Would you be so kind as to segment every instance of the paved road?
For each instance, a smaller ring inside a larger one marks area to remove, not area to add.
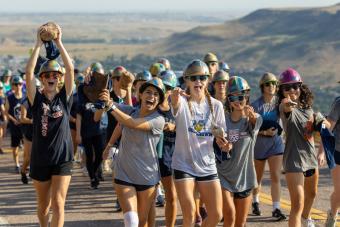
[[[122,215],[120,212],[114,212],[115,209],[113,201],[117,198],[112,188],[111,178],[108,172],[105,176],[106,181],[102,182],[98,190],[91,190],[89,187],[89,181],[88,177],[84,176],[79,166],[76,166],[69,191],[66,206],[65,227],[90,227],[123,226]],[[35,211],[36,204],[35,199],[35,195],[31,180],[28,185],[23,185],[20,180],[20,175],[14,173],[13,163],[11,154],[9,152],[0,156],[0,226],[22,226],[29,227],[38,226]],[[317,198],[314,205],[313,216],[316,219],[318,226],[323,226],[323,222],[326,217],[325,211],[328,209],[328,198],[332,190],[329,172],[327,169],[323,168],[320,173],[319,190]],[[262,217],[256,217],[249,215],[247,226],[274,226],[276,227],[287,226],[287,222],[273,222],[271,215],[271,201],[269,195],[270,191],[268,175],[268,171],[266,171],[263,186],[263,193],[261,196],[261,205],[263,212]],[[284,179],[282,175],[282,182],[283,186],[282,195],[282,207],[287,215],[289,212],[289,198],[288,193]],[[157,219],[156,226],[164,226],[164,208],[157,208]],[[177,224],[181,224],[182,217],[179,213]]]

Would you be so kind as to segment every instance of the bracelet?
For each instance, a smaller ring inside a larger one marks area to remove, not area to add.
[[[113,103],[112,102],[111,106],[107,107],[106,110],[107,112],[111,113],[118,107]]]

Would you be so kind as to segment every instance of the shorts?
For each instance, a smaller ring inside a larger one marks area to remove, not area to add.
[[[19,147],[23,138],[22,136],[15,135],[11,135],[11,146],[12,148],[17,147]]]
[[[195,176],[190,174],[183,171],[178,170],[174,170],[174,176],[175,180],[179,180],[190,179],[194,179],[196,181],[201,182],[205,182],[219,180],[217,173],[215,174],[210,175],[201,177]]]
[[[157,160],[159,160],[159,165],[160,173],[162,178],[165,177],[172,176],[172,168],[171,168],[164,164],[163,159],[161,158]]]
[[[246,190],[241,192],[237,192],[233,193],[234,197],[234,199],[243,199],[248,197],[252,194],[252,190],[254,189],[248,189]]]
[[[316,171],[316,169],[310,169],[304,172],[303,173],[304,176],[306,177],[310,177],[314,175]]]
[[[51,179],[53,175],[63,176],[67,176],[72,175],[72,171],[73,165],[72,161],[70,162],[66,162],[58,165],[46,166],[37,166],[31,165],[30,168],[30,177],[35,180],[40,181],[47,181]]]
[[[278,153],[262,159],[256,159],[254,160],[261,161],[265,161],[269,158],[275,156],[283,155],[283,151],[282,153]]]
[[[334,159],[336,164],[339,165],[340,165],[340,151],[336,151],[335,149],[334,154]]]
[[[130,186],[135,188],[137,192],[140,191],[144,191],[151,188],[157,186],[155,185],[140,185],[131,183],[117,179],[114,179],[114,182],[117,184],[121,185]]]

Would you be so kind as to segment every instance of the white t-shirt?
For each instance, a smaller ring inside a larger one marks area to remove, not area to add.
[[[197,177],[201,177],[216,174],[217,172],[215,161],[215,156],[213,150],[213,140],[214,138],[211,132],[211,126],[213,120],[216,125],[226,129],[225,119],[223,106],[221,102],[211,97],[211,101],[213,109],[214,117],[212,116],[207,97],[204,102],[199,104],[191,100],[192,114],[190,112],[188,102],[185,98],[180,97],[180,104],[176,114],[174,114],[176,122],[176,137],[175,148],[172,159],[172,169],[183,171]]]

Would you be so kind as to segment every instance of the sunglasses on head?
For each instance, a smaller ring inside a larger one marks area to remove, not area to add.
[[[272,86],[276,86],[277,84],[278,83],[274,81],[271,81],[264,83],[264,86],[268,87],[272,85]]]
[[[60,74],[56,73],[50,72],[52,73],[44,73],[42,76],[47,79],[51,78],[56,79],[58,79],[59,75]]]
[[[286,84],[282,85],[282,89],[285,91],[290,91],[291,89],[296,90],[298,90],[301,86],[301,84],[299,83],[296,83],[292,84]]]
[[[201,75],[199,76],[187,76],[186,79],[188,79],[193,82],[198,80],[202,81],[206,81],[208,78],[208,76],[206,75]]]
[[[247,96],[243,95],[238,95],[240,96],[229,96],[228,99],[230,102],[234,102],[238,101],[241,102],[245,100]]]

